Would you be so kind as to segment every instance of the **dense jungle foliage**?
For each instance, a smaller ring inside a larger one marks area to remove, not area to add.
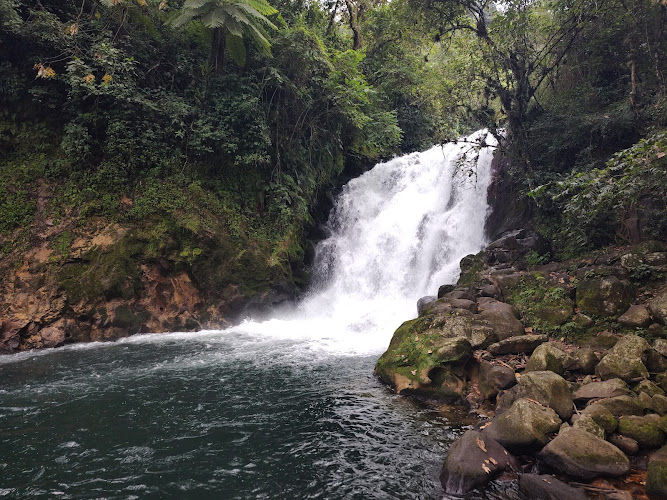
[[[165,256],[186,266],[208,256],[201,240],[222,229],[241,257],[246,250],[254,252],[254,264],[276,268],[283,279],[305,258],[304,233],[318,207],[343,180],[394,154],[421,149],[485,125],[504,138],[504,189],[533,197],[532,212],[543,231],[562,243],[562,253],[640,237],[666,238],[665,187],[664,129],[667,125],[665,78],[667,3],[663,0],[394,0],[390,2],[367,0],[123,0],[0,0],[0,242],[3,254],[18,254],[31,246],[28,228],[39,211],[55,224],[67,216],[82,226],[99,219],[140,226],[148,258]],[[646,220],[632,229],[623,229],[641,207],[648,208]],[[607,222],[589,231],[588,203],[595,205],[595,218]],[[583,195],[598,182],[611,182],[611,192]],[[610,156],[648,136],[650,140],[624,156]],[[40,193],[48,192],[49,206],[40,207]],[[60,236],[65,248],[70,237]]]

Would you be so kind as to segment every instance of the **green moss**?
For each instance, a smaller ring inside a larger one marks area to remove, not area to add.
[[[513,291],[508,301],[518,309],[525,323],[540,331],[550,334],[566,334],[570,336],[579,334],[579,328],[573,323],[567,321],[572,317],[574,304],[568,295],[568,290],[563,287],[550,285],[547,279],[539,273],[530,273],[522,278],[518,285]],[[563,325],[568,325],[565,329]]]

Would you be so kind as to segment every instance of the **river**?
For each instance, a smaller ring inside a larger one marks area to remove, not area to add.
[[[445,410],[393,394],[373,377],[373,365],[402,321],[414,317],[417,298],[436,292],[440,284],[455,282],[460,258],[483,247],[493,140],[481,131],[462,141],[385,162],[345,185],[328,222],[329,237],[318,245],[312,288],[301,303],[262,322],[249,319],[229,330],[135,336],[118,342],[73,345],[54,349],[0,357],[0,496],[11,498],[286,498],[394,498],[437,499],[442,495],[437,477],[449,444],[471,423],[462,408]],[[507,498],[506,485],[495,483],[479,498]],[[482,141],[491,144],[480,149],[471,145]]]

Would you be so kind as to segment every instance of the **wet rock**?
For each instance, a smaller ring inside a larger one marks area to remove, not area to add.
[[[605,432],[603,428],[589,415],[583,415],[575,421],[573,425],[574,428],[586,431],[602,439],[606,438],[605,437]]]
[[[519,491],[527,498],[533,500],[586,500],[587,497],[582,489],[574,488],[552,476],[548,475],[524,474],[519,475]]]
[[[597,365],[599,360],[595,352],[591,348],[585,347],[576,350],[564,359],[563,364],[564,369],[568,371],[577,371],[586,374],[593,374]]]
[[[573,394],[574,401],[586,401],[594,399],[609,398],[617,396],[628,395],[631,393],[626,383],[622,380],[618,378],[614,378],[601,382],[595,382],[584,385],[578,389]]]
[[[548,442],[550,436],[560,428],[561,420],[553,410],[535,402],[523,398],[515,401],[507,411],[494,418],[488,426],[484,428],[483,433],[494,439],[507,449],[514,450],[520,450],[526,448],[540,448]]]
[[[522,324],[517,318],[516,312],[511,305],[497,301],[488,301],[478,306],[480,313],[480,317],[490,325],[498,337],[500,341],[510,337],[524,334],[524,328]]]
[[[604,399],[592,402],[591,405],[599,405],[609,410],[613,416],[617,418],[626,415],[643,415],[643,410],[642,406],[638,404],[637,399],[629,396],[617,396],[610,398]]]
[[[561,431],[556,438],[546,445],[538,455],[540,460],[551,467],[571,476],[588,479],[600,476],[619,476],[627,473],[630,468],[629,460],[622,451],[610,443],[588,432],[574,428],[569,428]]]
[[[445,493],[456,495],[462,495],[484,485],[500,472],[507,470],[519,470],[519,465],[515,458],[506,451],[499,443],[478,431],[468,430],[451,446],[440,475],[440,480]]]
[[[609,409],[602,405],[594,404],[587,407],[581,412],[581,416],[586,416],[591,418],[597,424],[608,434],[612,433],[616,430],[618,423],[617,419],[614,416]]]
[[[633,439],[623,435],[615,434],[609,437],[608,441],[620,449],[624,453],[629,456],[635,456],[639,451],[639,444]]]
[[[531,399],[551,408],[564,420],[569,420],[573,412],[573,401],[568,383],[561,376],[549,371],[541,371],[525,373],[521,378],[517,387],[517,397]]]
[[[659,386],[652,382],[647,380],[643,380],[638,384],[633,389],[635,393],[639,394],[643,392],[647,394],[652,397],[657,394],[665,396],[665,392]]]
[[[602,317],[612,317],[616,316],[627,309],[633,296],[632,292],[632,288],[628,282],[619,280],[616,276],[594,276],[592,277],[584,277],[580,282],[577,288],[576,295],[577,305],[584,313]]]
[[[665,441],[665,435],[659,427],[653,420],[640,416],[624,416],[619,419],[618,433],[635,440],[641,448],[654,448],[662,446]]]
[[[508,338],[497,343],[490,345],[488,349],[492,354],[499,355],[505,354],[528,353],[532,352],[536,347],[548,340],[547,335],[522,335]]]
[[[648,466],[646,481],[646,492],[651,500],[664,500],[667,496],[667,445],[651,455]]]
[[[420,298],[417,303],[417,310],[418,314],[420,314],[426,305],[436,300],[436,297],[432,296],[425,296],[421,298]]]
[[[649,303],[649,309],[653,317],[657,320],[664,325],[667,325],[667,288],[665,288],[654,296],[654,297]]]
[[[617,377],[627,381],[644,378],[648,378],[648,372],[644,362],[647,358],[648,353],[651,349],[650,345],[642,338],[635,335],[626,335],[611,349],[607,353],[598,364],[596,368],[596,373],[604,380]]]
[[[651,318],[649,312],[645,306],[641,305],[633,305],[619,317],[617,321],[622,325],[634,328],[637,327],[647,327],[651,322]]]
[[[535,349],[527,363],[525,369],[526,372],[537,371],[551,371],[560,375],[562,375],[564,370],[563,365],[566,355],[564,352],[551,344],[547,342],[540,345]]]

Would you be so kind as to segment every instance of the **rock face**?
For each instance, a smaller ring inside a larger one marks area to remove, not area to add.
[[[587,496],[582,489],[572,487],[554,477],[549,475],[521,474],[519,478],[519,490],[527,499],[534,500],[587,500]]]
[[[584,313],[602,317],[613,317],[619,315],[629,307],[632,296],[632,288],[628,282],[624,280],[620,280],[615,276],[609,276],[599,277],[596,276],[592,277],[584,277],[579,284],[577,288],[577,305]]]
[[[497,474],[505,470],[518,470],[519,466],[515,458],[506,451],[499,443],[478,431],[468,430],[450,448],[440,476],[440,480],[445,493],[456,495],[463,495],[478,487],[482,486],[492,479]]]
[[[540,448],[548,442],[550,435],[554,433],[560,428],[561,420],[553,410],[545,407],[538,403],[525,399],[519,399],[513,403],[509,410],[496,417],[482,432],[510,450],[520,450],[526,448]]]
[[[626,381],[630,381],[644,378],[648,378],[648,371],[644,363],[651,348],[649,344],[643,339],[635,335],[626,335],[604,356],[596,368],[596,373],[604,380],[612,378],[620,378]]]
[[[538,346],[548,340],[547,335],[522,335],[520,336],[511,337],[489,346],[488,350],[493,354],[498,355],[514,353],[530,353]]]
[[[651,500],[664,500],[667,496],[667,445],[653,454],[649,461],[646,482],[646,492]]]
[[[629,459],[616,446],[588,432],[574,428],[568,428],[563,431],[543,448],[538,457],[546,464],[568,475],[585,479],[589,479],[599,476],[619,476],[628,472],[630,468]]]
[[[532,399],[540,403],[553,409],[559,416],[562,420],[569,420],[573,412],[573,401],[568,384],[561,376],[549,371],[527,373],[522,376],[517,387],[517,397]]]
[[[565,353],[548,342],[542,344],[537,347],[526,364],[525,370],[526,372],[535,371],[551,371],[560,375],[563,375],[563,363],[566,357]]]

